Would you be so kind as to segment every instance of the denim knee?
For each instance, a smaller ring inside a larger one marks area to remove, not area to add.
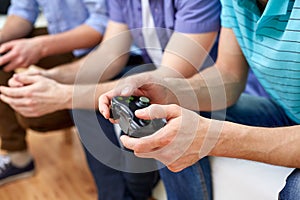
[[[300,199],[300,171],[299,169],[295,169],[288,177],[286,181],[286,184],[282,191],[280,192],[279,197],[280,200],[296,200]]]

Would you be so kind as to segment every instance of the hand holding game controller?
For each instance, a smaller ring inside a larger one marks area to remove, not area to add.
[[[128,96],[130,97],[117,96],[112,99],[111,104],[111,115],[114,120],[118,120],[121,128],[124,133],[129,136],[138,138],[150,135],[155,132],[161,128],[166,124],[166,120],[164,119],[145,120],[137,118],[134,113],[136,110],[148,107],[150,104],[150,100],[146,97]]]

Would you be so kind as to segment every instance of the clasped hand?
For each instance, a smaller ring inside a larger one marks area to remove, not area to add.
[[[30,70],[19,74],[15,74],[9,81],[9,87],[3,86],[0,87],[0,93],[1,91],[0,99],[4,102],[8,104],[15,110],[21,114],[28,117],[35,117],[50,113],[54,111],[59,110],[66,100],[65,101],[64,95],[64,91],[61,87],[61,85],[55,81],[41,75],[43,71],[34,69],[35,70],[30,69]]]

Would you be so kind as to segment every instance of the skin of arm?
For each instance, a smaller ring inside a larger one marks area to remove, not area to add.
[[[75,49],[88,48],[94,46],[99,43],[102,39],[102,34],[101,34],[97,31],[91,27],[85,24],[83,24],[69,31],[68,31],[53,35],[49,35],[39,36],[31,39],[36,41],[34,42],[41,47],[41,56],[44,57],[56,54],[59,54],[72,51]]]
[[[57,89],[64,89],[67,101],[62,102],[59,109],[68,108],[97,108],[97,100],[100,95],[116,87],[117,81],[106,82],[120,72],[128,59],[128,54],[131,43],[131,37],[127,25],[110,21],[103,41],[97,50],[86,57],[74,63],[56,68],[47,72],[46,70],[40,74],[62,83]],[[162,77],[189,77],[197,72],[206,55],[206,54],[187,53],[179,50],[178,45],[189,43],[189,47],[193,47],[195,51],[197,50],[205,52],[209,51],[215,40],[217,32],[198,34],[174,34],[169,43],[163,58],[162,67],[159,69],[149,73],[159,74]],[[10,85],[15,88],[9,88],[1,87],[0,90],[2,92],[1,99],[9,104],[15,109],[28,117],[28,114],[36,116],[43,114],[44,109],[39,108],[39,103],[35,103],[34,98],[36,99],[40,96],[48,96],[48,98],[43,97],[44,100],[57,96],[53,93],[46,93],[37,95],[38,88],[29,87],[34,83],[38,83],[33,81],[28,86],[25,78],[20,75],[15,75]],[[66,83],[74,83],[76,77],[75,89],[68,85],[63,86]],[[17,91],[21,85],[28,88],[28,91],[21,90],[21,92]],[[30,113],[23,109],[24,106],[31,107]],[[94,81],[101,82],[97,85],[90,83]],[[90,96],[95,98],[82,98],[82,96]],[[70,96],[73,89],[73,102]],[[42,81],[46,79],[34,79]],[[52,108],[58,109],[57,106]],[[99,69],[99,65],[103,67]],[[68,73],[68,77],[64,76]],[[25,106],[23,102],[27,102]],[[118,48],[115,48],[117,44]]]
[[[58,82],[68,84],[74,84],[77,78],[77,82],[89,83],[89,79],[99,79],[98,83],[99,82],[104,82],[109,80],[120,72],[127,61],[129,57],[128,53],[130,48],[131,42],[131,38],[129,34],[128,27],[124,24],[109,21],[106,30],[105,34],[101,43],[97,49],[86,56],[78,60],[71,63],[66,64],[47,70],[39,70],[31,72],[25,72],[25,74],[39,74],[57,81]],[[117,36],[124,32],[123,36]],[[97,77],[100,73],[101,77]],[[76,76],[80,73],[79,77]],[[128,52],[125,54],[122,52]],[[115,46],[118,45],[118,48]]]
[[[111,99],[115,96],[130,96],[128,95],[147,96],[151,98],[151,102],[165,104],[173,98],[177,98],[172,94],[172,90],[169,94],[165,87],[168,83],[162,80],[165,78],[179,78],[175,80],[183,80],[196,74],[202,65],[207,55],[214,43],[218,32],[214,32],[195,34],[185,34],[174,32],[169,41],[163,56],[160,68],[150,72],[146,72],[128,77],[121,80],[119,84],[115,84],[113,88],[108,88],[107,92],[102,94],[99,100],[99,109],[105,118],[110,118],[110,113],[109,108]]]
[[[214,42],[218,32],[210,32],[212,33],[198,34],[188,34],[174,33],[171,38],[166,49],[162,60],[161,67],[156,70],[149,72],[145,72],[140,75],[143,76],[146,74],[150,74],[154,76],[165,77],[189,77],[196,73],[199,69],[207,54],[205,52],[209,52]],[[89,104],[94,106],[95,109],[99,106],[94,103],[98,102],[98,98],[103,94],[111,90],[121,84],[125,81],[128,82],[127,78],[115,81],[104,82],[97,85],[95,92],[94,99]],[[87,95],[87,91],[90,91],[86,88],[84,89],[81,87],[88,87],[86,86],[79,85],[80,91],[84,92],[77,95],[80,96]],[[193,50],[185,51],[179,48],[183,43],[187,47],[195,49]],[[75,107],[84,107],[85,102],[79,101]],[[107,74],[111,74],[111,69],[115,68],[110,66]],[[106,81],[107,79],[104,72],[102,80]],[[119,66],[120,62],[117,62],[117,66]],[[133,80],[135,75],[131,76]],[[204,54],[199,54],[199,52],[203,52],[203,53]],[[198,54],[193,52],[197,52],[198,49]],[[116,35],[115,33],[110,35]],[[111,37],[107,38],[110,39]]]
[[[217,60],[214,66],[208,68],[188,79],[173,79],[171,78],[165,79],[168,87],[176,96],[172,95],[168,95],[168,104],[174,103],[189,109],[196,110],[207,111],[223,109],[234,104],[237,100],[244,89],[246,84],[248,72],[248,65],[232,30],[227,28],[221,28]],[[190,102],[188,97],[197,95],[197,102]]]
[[[270,164],[296,168],[300,168],[300,142],[299,125],[287,127],[273,128],[252,127],[228,122],[220,121],[204,118],[194,112],[185,109],[174,104],[170,105],[160,105],[154,104],[144,109],[142,109],[135,112],[137,117],[144,119],[166,118],[168,122],[167,125],[152,135],[140,138],[132,138],[125,135],[121,136],[121,140],[125,147],[132,149],[137,156],[145,158],[154,158],[165,164],[171,171],[178,172],[193,164],[206,155],[245,159],[262,162]]]
[[[11,106],[21,114],[25,116],[32,117],[36,117],[59,110],[66,109],[74,109],[73,101],[74,95],[73,97],[74,88],[74,84],[68,84],[60,83],[54,80],[38,74],[33,74],[28,76],[24,76],[20,74],[15,74],[9,83],[10,87],[0,87],[3,94],[9,94],[9,98],[7,95],[0,95],[1,101],[9,102]],[[81,97],[77,99],[84,101],[77,101],[76,104],[77,108],[89,108],[93,109],[93,106],[88,107],[87,105],[91,105],[94,104],[95,107],[98,99],[98,94],[101,94],[107,91],[108,88],[113,88],[118,81],[112,81],[101,84],[97,84],[95,90],[95,85],[88,84],[84,84],[76,86],[76,89],[80,91],[82,96],[91,95],[91,92],[96,92],[94,98],[83,98]]]
[[[33,25],[28,21],[18,16],[14,15],[9,15],[11,16],[8,16],[3,27],[0,31],[0,43],[1,45],[6,42],[11,40],[20,38],[24,37],[29,34],[32,30],[33,29]]]
[[[193,164],[206,155],[238,158],[252,160],[277,165],[300,168],[300,142],[299,125],[290,127],[272,128],[253,127],[204,118],[193,112],[185,109],[176,105],[154,105],[147,108],[136,111],[136,116],[143,119],[167,118],[167,125],[152,135],[141,138],[131,138],[127,136],[122,136],[121,140],[125,147],[133,150],[138,157],[155,158],[167,165],[169,169],[175,172],[179,171]],[[233,104],[243,90],[247,75],[247,64],[236,41],[232,30],[223,28],[221,32],[219,55],[215,69],[219,74],[224,84],[223,86],[218,83],[219,79],[208,70],[203,71],[188,80],[189,88],[178,80],[172,83],[178,89],[180,94],[192,92],[197,94],[198,104],[201,108],[211,109]],[[225,90],[228,97],[225,98],[226,102],[222,104],[216,100],[216,106],[212,106],[210,98],[217,98],[218,94],[208,94],[209,87],[218,92]],[[194,108],[195,102],[190,102],[184,105],[189,108]],[[182,84],[184,88],[180,88]]]
[[[156,70],[154,75],[158,75],[161,77],[174,77],[187,78],[192,76],[197,73],[203,63],[205,59],[212,47],[214,43],[218,33],[214,32],[194,34],[188,34],[184,33],[174,32],[170,39],[166,48],[163,55],[161,66]]]
[[[184,107],[195,110],[214,110],[224,108],[234,103],[242,92],[245,86],[248,70],[248,65],[240,49],[233,33],[230,29],[222,28],[220,36],[218,58],[215,65],[200,72],[195,74],[196,67],[204,60],[196,59],[197,52],[204,50],[200,48],[194,50],[186,51],[185,48],[175,48],[171,45],[172,49],[165,52],[173,52],[164,56],[163,61],[175,63],[173,65],[168,62],[168,66],[173,66],[175,70],[171,70],[167,67],[159,69],[155,72],[142,74],[126,78],[124,82],[114,89],[101,96],[99,100],[99,108],[104,117],[109,118],[109,107],[111,99],[115,96],[122,95],[126,96],[133,95],[141,96],[141,95],[149,97],[153,103],[166,104],[177,104]],[[187,59],[177,60],[173,58],[177,55],[184,55],[183,58],[189,58],[189,62],[185,65],[181,64]],[[168,76],[164,76],[163,73],[170,71]],[[203,46],[205,51],[209,50]],[[184,79],[191,76],[192,78]],[[182,47],[182,43],[178,45]],[[196,52],[194,56],[192,52]],[[170,60],[169,56],[173,56]]]
[[[9,52],[5,55],[0,58],[0,64],[8,63],[4,69],[6,71],[10,71],[20,67],[27,67],[32,64],[35,64],[40,59],[51,55],[63,53],[70,52],[75,49],[86,48],[94,46],[100,42],[102,38],[102,35],[94,29],[84,24],[76,28],[59,34],[38,36],[33,38],[12,40],[1,45],[0,52]]]
[[[220,137],[216,145],[210,153],[210,155],[246,159],[251,160],[289,167],[298,168],[300,167],[300,136],[299,132],[300,126],[298,125],[287,127],[271,128],[253,127],[226,122],[223,127]]]
[[[116,36],[121,32],[129,30],[126,25],[114,22],[110,22],[107,28],[107,32],[101,45],[96,51],[81,59],[73,63],[61,66],[49,71],[45,70],[33,70],[15,75],[9,82],[10,87],[0,86],[1,96],[1,100],[11,105],[17,111],[26,116],[39,116],[57,110],[76,107],[77,108],[93,108],[97,105],[98,95],[93,102],[93,98],[82,98],[82,96],[94,96],[95,87],[100,94],[102,90],[106,90],[108,83],[102,86],[102,84],[96,85],[93,81],[105,82],[120,72],[123,67],[126,63],[128,58],[128,54],[122,54],[119,52],[129,52],[131,41],[129,32],[120,37]],[[79,99],[75,103],[72,101],[74,98]],[[61,101],[61,95],[64,95],[64,101]],[[53,106],[53,102],[57,102],[57,105]],[[111,44],[118,44],[118,48],[114,48],[117,46]],[[103,74],[99,80],[99,74]],[[77,92],[73,93],[75,88]],[[125,42],[121,43],[120,40]],[[104,67],[107,66],[108,70]],[[115,40],[110,40],[112,38]]]

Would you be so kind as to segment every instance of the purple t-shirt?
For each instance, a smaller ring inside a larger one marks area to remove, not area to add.
[[[156,28],[157,27],[169,29],[181,33],[204,33],[208,32],[219,31],[220,27],[220,14],[221,8],[219,0],[149,0],[150,6]],[[109,0],[108,3],[110,20],[126,24],[130,30],[137,29],[131,33],[136,45],[142,50],[142,55],[145,62],[152,62],[144,48],[144,42],[141,30],[137,28],[142,28],[142,19],[141,0]],[[245,92],[252,95],[264,96],[268,96],[251,71],[250,71]],[[217,51],[218,39],[210,52],[210,57],[206,60],[201,69],[212,65],[217,56]],[[156,31],[160,40],[161,46],[164,50],[171,36],[171,33],[167,31]]]
[[[189,33],[193,34],[219,31],[220,27],[220,16],[221,6],[219,0],[151,0],[149,1],[156,28],[157,27],[164,28],[182,33]],[[144,42],[141,30],[136,28],[142,28],[142,19],[141,0],[109,0],[108,3],[110,20],[126,24],[130,30],[136,29],[138,30],[132,31],[132,36],[136,45],[143,49],[144,46]],[[165,48],[171,36],[171,31],[157,31],[160,42],[163,49]],[[216,60],[216,45],[210,53],[212,58]],[[143,50],[143,55],[145,62],[149,62],[150,60],[145,50]]]

